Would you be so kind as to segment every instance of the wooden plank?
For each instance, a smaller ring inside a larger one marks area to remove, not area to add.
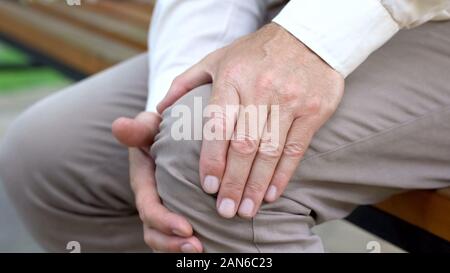
[[[104,37],[100,37],[94,33],[78,28],[46,15],[14,2],[6,1],[0,1],[0,31],[12,37],[25,44],[31,45],[38,50],[56,59],[85,73],[92,74],[121,61],[125,60],[141,52],[119,42]]]
[[[376,207],[409,223],[419,227],[444,239],[450,242],[450,199],[443,195],[435,191],[412,191],[395,196],[375,206]]]
[[[52,16],[62,19],[67,22],[115,40],[121,41],[123,43],[141,50],[146,50],[147,46],[147,38],[148,28],[143,28],[132,25],[101,14],[96,13],[85,8],[87,4],[79,7],[73,6],[69,6],[63,3],[35,1],[30,4],[31,6]],[[148,14],[148,18],[152,15]]]
[[[112,8],[107,5],[103,5],[103,0],[98,2],[88,2],[87,4],[83,5],[83,9],[87,10],[113,18],[120,21],[124,21],[130,24],[143,28],[148,29],[150,24],[151,16],[151,12],[143,17],[140,13],[138,16],[134,16],[134,12],[130,12],[129,10],[125,10],[118,8]]]
[[[85,5],[89,9],[93,9],[100,12],[105,13],[105,12],[122,19],[127,21],[134,22],[142,26],[149,26],[152,12],[153,8],[153,5],[147,3],[147,8],[144,13],[143,10],[128,9],[124,8],[123,3],[119,3],[116,1],[98,1],[91,4],[93,5]]]
[[[152,10],[155,2],[154,0],[130,0],[126,1],[110,0],[100,0],[99,2],[109,3],[110,4],[114,5],[118,5],[124,9],[132,10],[137,13],[140,13],[145,15],[149,14]]]

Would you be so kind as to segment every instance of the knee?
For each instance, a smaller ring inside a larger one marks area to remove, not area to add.
[[[309,210],[299,204],[284,198],[273,204],[266,204],[261,208],[261,212],[252,220],[235,217],[231,219],[226,219],[219,216],[216,210],[216,198],[204,192],[200,184],[199,169],[199,162],[201,146],[201,139],[194,140],[194,126],[202,125],[202,113],[209,100],[211,85],[206,85],[192,91],[177,102],[163,113],[163,119],[160,127],[160,131],[152,148],[151,152],[156,164],[156,178],[158,192],[166,207],[188,218],[207,252],[229,252],[242,251],[246,252],[269,251],[311,251],[318,252],[322,251],[320,239],[309,231],[314,222],[309,215]],[[191,135],[193,140],[178,139],[180,116],[173,116],[175,108],[188,110],[183,114],[191,116],[186,120],[191,123],[185,127],[191,132],[182,132],[183,136]]]
[[[164,111],[162,121],[160,125],[160,132],[157,136],[155,142],[152,146],[151,152],[156,164],[156,171],[157,181],[165,181],[158,184],[158,190],[163,200],[171,200],[174,193],[174,187],[180,192],[188,190],[197,194],[206,195],[201,188],[199,174],[199,160],[201,145],[201,139],[194,139],[193,137],[189,139],[184,138],[180,140],[176,135],[180,133],[177,123],[182,119],[188,122],[187,126],[180,129],[184,130],[183,135],[189,135],[193,136],[193,129],[196,124],[195,120],[200,120],[200,127],[202,119],[201,115],[203,110],[202,106],[206,106],[208,102],[211,88],[209,84],[193,90],[176,102],[172,107]],[[182,114],[190,117],[173,115],[175,107],[181,107],[188,111]],[[214,207],[214,201],[212,197],[208,201],[211,201],[211,207]],[[194,105],[201,100],[201,105]],[[200,109],[193,109],[200,106]]]
[[[221,218],[216,211],[216,201],[214,196],[206,194],[201,187],[199,173],[199,161],[201,145],[201,140],[177,140],[172,131],[177,125],[179,118],[172,115],[174,107],[180,107],[190,111],[191,118],[186,119],[192,123],[190,127],[192,130],[196,119],[201,118],[202,109],[194,109],[201,98],[203,108],[207,105],[211,89],[211,85],[205,85],[190,92],[163,113],[163,119],[160,126],[160,131],[152,148],[151,152],[156,164],[156,178],[158,192],[165,206],[171,210],[186,217],[192,225],[207,252],[238,251],[245,251],[252,252],[256,251],[252,243],[251,222],[236,217],[232,219]],[[234,242],[239,241],[239,245]]]

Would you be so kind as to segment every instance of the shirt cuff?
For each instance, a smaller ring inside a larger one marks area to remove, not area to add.
[[[333,68],[345,77],[358,67],[369,55],[385,43],[399,30],[399,26],[379,0],[291,0],[273,20],[293,35],[312,50]]]

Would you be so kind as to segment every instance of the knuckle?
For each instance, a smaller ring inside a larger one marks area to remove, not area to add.
[[[217,103],[223,103],[221,98],[219,94],[221,92],[217,92],[217,94],[212,94],[209,105],[205,108],[204,112],[203,112],[207,119],[203,126],[203,140],[210,141],[217,141],[230,140],[233,132],[236,115],[234,111],[237,107],[230,105],[221,106]]]
[[[233,152],[239,155],[244,156],[249,156],[255,154],[258,148],[256,140],[252,138],[247,135],[241,136],[238,135],[235,139],[231,141],[230,148]]]
[[[225,113],[221,112],[215,112],[213,117],[212,119],[212,123],[214,131],[215,134],[218,135],[223,136],[226,132],[228,119]]]
[[[230,178],[232,179],[228,180],[229,181],[224,181],[223,189],[224,193],[224,195],[228,196],[234,199],[239,199],[243,191],[244,184],[239,180]]]
[[[284,155],[295,158],[299,158],[303,156],[306,150],[306,145],[300,142],[287,142],[285,146],[283,152]]]
[[[200,161],[200,165],[203,171],[208,174],[212,174],[212,175],[221,173],[225,168],[225,161],[223,160],[219,157],[215,157],[211,155],[212,156],[201,156]]]
[[[139,216],[142,222],[147,225],[151,225],[152,221],[152,215],[151,211],[143,206],[140,206],[139,212]]]
[[[211,126],[212,126],[211,131],[205,130],[203,132],[205,139],[210,140],[224,140],[226,139],[227,131],[227,122],[229,123],[230,122],[225,113],[220,111],[217,111],[213,113],[213,115],[210,120]],[[212,135],[207,135],[210,134]]]
[[[135,202],[138,213],[140,219],[143,223],[147,223],[149,219],[148,216],[149,216],[149,212],[147,211],[147,207],[145,206],[146,202],[144,198],[140,196],[143,196],[141,195],[136,195],[135,199],[137,200]]]
[[[298,89],[294,89],[289,87],[288,88],[278,89],[280,90],[276,92],[279,94],[277,94],[281,104],[286,105],[295,106],[299,104],[301,100],[302,96],[302,94]]]
[[[271,90],[275,89],[275,76],[271,73],[265,72],[267,73],[263,73],[257,77],[257,79],[256,86],[258,90]]]
[[[322,100],[320,97],[316,96],[307,101],[305,107],[306,112],[312,114],[319,113],[322,107]]]
[[[254,182],[249,182],[246,186],[246,190],[249,194],[253,195],[258,194],[262,195],[265,191],[267,186],[261,183],[257,182],[252,181]]]
[[[238,63],[234,63],[233,67],[228,65],[224,67],[221,74],[222,78],[226,80],[231,81],[240,77],[241,73],[241,65]]]
[[[261,140],[261,141],[258,152],[258,157],[263,160],[266,161],[272,161],[277,159],[281,156],[282,152],[282,149],[280,144],[271,140]]]
[[[167,221],[167,215],[163,214],[155,209],[152,205],[152,204],[144,202],[140,202],[137,206],[138,214],[140,219],[143,223],[145,226],[154,228],[157,226],[162,227]]]
[[[323,103],[321,109],[322,107],[322,110],[325,115],[326,116],[330,116],[336,111],[337,105],[338,104],[330,103]]]

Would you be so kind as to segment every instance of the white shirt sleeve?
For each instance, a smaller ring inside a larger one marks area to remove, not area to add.
[[[402,28],[413,27],[433,19],[450,19],[450,0],[291,0],[276,17],[272,20],[283,27],[305,44],[332,67],[346,77],[372,53],[386,42]]]
[[[146,111],[156,111],[156,105],[162,100],[169,88],[174,78],[199,61],[209,53],[230,43],[240,37],[255,31],[264,23],[269,0],[187,0],[159,0],[156,4],[152,19],[152,24],[149,37],[149,64],[150,68],[149,87],[149,93]]]

